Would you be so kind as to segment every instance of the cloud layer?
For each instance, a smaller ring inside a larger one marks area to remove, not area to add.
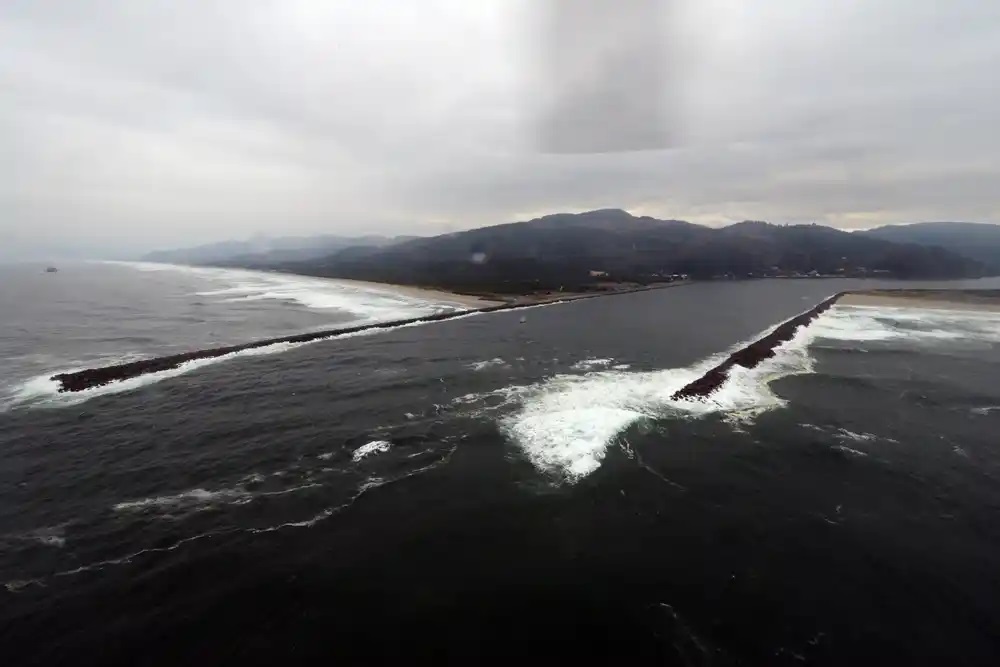
[[[343,1],[297,0],[104,0],[43,0],[0,4],[0,253],[72,248],[120,253],[258,234],[359,233],[434,233],[523,218],[539,213],[610,206],[715,224],[747,218],[782,222],[816,220],[847,228],[940,218],[1000,222],[995,183],[1000,182],[1000,90],[993,84],[1000,65],[1000,4],[975,0],[844,0],[775,0],[765,3],[722,0],[629,1],[578,1],[567,15],[565,3],[500,0]]]

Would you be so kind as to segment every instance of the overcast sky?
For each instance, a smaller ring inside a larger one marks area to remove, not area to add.
[[[632,0],[632,10],[602,11],[608,0],[577,0],[577,16],[542,12],[540,0],[6,0],[0,3],[0,254],[39,254],[74,246],[119,253],[265,234],[436,233],[526,218],[542,213],[608,207],[711,224],[751,219],[785,222],[817,221],[848,228],[921,220],[1000,221],[1000,3],[993,0],[680,0],[651,19],[650,0]]]

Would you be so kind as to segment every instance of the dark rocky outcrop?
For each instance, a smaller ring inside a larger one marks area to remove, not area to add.
[[[727,379],[730,371],[734,366],[738,365],[749,369],[774,356],[776,348],[793,337],[800,327],[806,326],[821,314],[833,306],[844,293],[839,293],[820,303],[811,309],[779,325],[764,337],[733,353],[723,362],[710,370],[701,377],[677,391],[672,397],[675,400],[706,397],[719,388]]]

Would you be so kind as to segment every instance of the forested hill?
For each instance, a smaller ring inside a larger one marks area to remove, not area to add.
[[[260,266],[313,275],[443,287],[451,289],[513,293],[551,289],[576,290],[598,282],[657,282],[681,275],[697,278],[823,275],[873,276],[908,278],[949,278],[981,276],[987,271],[981,263],[937,247],[903,244],[817,225],[779,225],[748,221],[716,229],[682,221],[637,217],[616,208],[576,214],[563,214],[432,237],[418,238],[384,247],[350,247],[317,259]]]
[[[984,263],[994,272],[1000,272],[1000,225],[965,222],[926,222],[913,224],[885,226],[860,233],[868,236],[896,242],[938,246]]]

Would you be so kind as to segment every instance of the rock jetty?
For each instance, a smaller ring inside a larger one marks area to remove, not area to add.
[[[800,328],[809,324],[821,314],[833,306],[845,293],[839,293],[819,303],[811,309],[780,324],[767,335],[730,355],[725,361],[711,369],[701,377],[685,386],[673,394],[672,399],[676,400],[706,397],[719,388],[726,380],[731,369],[738,365],[749,369],[756,366],[766,359],[773,357],[778,346],[790,340]]]

